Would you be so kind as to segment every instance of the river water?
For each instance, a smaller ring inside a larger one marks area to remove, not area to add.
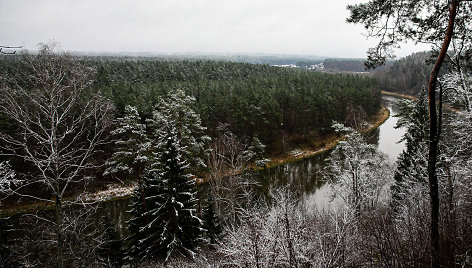
[[[266,194],[272,190],[282,187],[286,187],[303,199],[307,208],[312,211],[315,209],[323,209],[332,205],[331,198],[331,186],[322,179],[321,172],[325,164],[325,160],[331,152],[328,152],[306,159],[296,162],[249,174],[251,180],[258,182],[259,186],[257,187],[261,195]],[[405,147],[403,143],[398,143],[404,133],[405,129],[395,129],[394,127],[398,120],[394,115],[398,114],[396,103],[398,99],[393,97],[383,96],[383,103],[390,111],[390,117],[378,128],[366,134],[366,139],[373,144],[377,144],[379,149],[387,155],[393,163]],[[125,239],[129,234],[127,228],[130,217],[129,208],[130,198],[122,199],[100,203],[96,211],[90,214],[91,225],[87,227],[95,230],[99,230],[103,227],[101,223],[104,217],[108,218],[114,226],[120,237]],[[42,237],[40,232],[35,234],[35,228],[29,230],[30,223],[22,223],[22,215],[19,214],[10,219],[12,226],[16,226],[17,230],[13,232],[13,237],[29,237],[36,240]],[[26,244],[28,252],[36,252],[35,244],[33,243],[31,248]],[[39,216],[46,215],[53,211],[40,211]],[[77,212],[72,208],[71,213]]]
[[[253,179],[258,181],[263,192],[267,193],[271,190],[276,189],[283,186],[288,188],[294,192],[304,196],[308,209],[313,208],[327,208],[330,204],[331,196],[330,192],[331,188],[329,184],[322,180],[321,171],[323,169],[325,160],[329,156],[330,151],[310,158],[269,169],[253,174]],[[396,104],[398,98],[387,96],[383,96],[383,103],[390,111],[390,117],[378,128],[366,134],[366,137],[370,143],[377,144],[379,149],[389,156],[390,161],[394,162],[405,146],[403,143],[398,143],[404,133],[405,129],[396,129],[394,128],[398,120],[395,116],[398,112]],[[130,216],[128,212],[129,199],[123,199],[104,203],[100,211],[101,216],[107,215],[114,223],[121,237],[127,236],[126,223]]]
[[[263,188],[268,189],[275,189],[284,185],[299,194],[304,194],[306,205],[308,209],[317,208],[321,209],[327,208],[332,200],[331,186],[323,180],[321,172],[325,164],[325,160],[329,155],[331,151],[307,159],[266,170],[260,175],[260,180]],[[390,116],[380,127],[365,134],[366,139],[373,144],[377,144],[380,151],[384,152],[388,157],[390,161],[395,162],[398,156],[403,150],[405,146],[404,142],[399,142],[405,132],[404,128],[395,129],[398,119],[395,115],[399,112],[396,104],[399,99],[391,96],[383,96],[383,105],[387,107],[390,111]]]
[[[395,115],[399,113],[396,103],[399,99],[394,97],[388,96],[383,96],[383,103],[390,111],[390,117],[375,131],[379,131],[378,138],[378,149],[388,155],[391,161],[395,161],[399,155],[405,148],[405,143],[400,141],[405,132],[404,128],[395,129],[398,119]]]
[[[261,194],[266,194],[272,190],[282,187],[288,188],[304,200],[306,207],[310,210],[327,208],[332,205],[331,198],[331,186],[323,180],[321,175],[321,171],[324,167],[325,159],[329,156],[330,150],[328,152],[306,159],[300,161],[253,173],[249,175],[253,181],[257,181],[259,185],[258,188]],[[404,129],[394,129],[398,119],[394,117],[398,112],[396,104],[397,98],[387,96],[383,96],[383,103],[390,111],[390,117],[378,128],[364,135],[371,144],[377,144],[379,149],[388,155],[388,156],[393,163],[404,148],[404,143],[398,143],[404,133]],[[104,202],[99,205],[98,209],[92,216],[93,221],[92,225],[94,229],[100,228],[100,223],[105,216],[111,221],[121,238],[128,237],[127,223],[131,216],[128,212],[130,200],[128,197],[124,199]],[[17,236],[22,236],[28,231],[23,231],[19,227]],[[16,224],[22,220],[11,218],[12,222]]]

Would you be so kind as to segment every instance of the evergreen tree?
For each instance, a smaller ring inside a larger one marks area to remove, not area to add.
[[[144,215],[145,211],[147,211],[147,207],[145,208],[142,201],[142,196],[144,196],[144,191],[138,188],[136,188],[133,193],[131,199],[130,210],[127,212],[131,214],[131,219],[127,222],[130,235],[127,239],[130,246],[127,253],[127,262],[131,263],[135,263],[140,261],[143,257],[144,248],[143,249],[140,241],[146,236],[146,233],[140,231],[145,225],[149,223],[148,219]],[[143,187],[147,186],[148,176],[150,175],[145,175],[143,179]]]
[[[153,159],[151,151],[152,147],[146,133],[146,125],[141,123],[141,119],[136,108],[129,105],[126,105],[124,117],[117,119],[118,124],[117,128],[110,133],[116,137],[115,144],[115,151],[110,159],[105,164],[109,167],[105,170],[104,175],[111,174],[115,174],[119,172],[124,172],[131,175],[134,179],[138,181],[138,186],[137,191],[133,196],[133,209],[137,216],[147,210],[146,205],[145,196],[142,183],[142,175]]]
[[[254,162],[259,166],[264,166],[268,160],[264,159],[264,155],[266,146],[261,142],[257,136],[254,136],[249,147],[248,148],[249,151],[253,152],[254,156]]]
[[[203,228],[205,231],[206,236],[209,240],[210,244],[213,245],[217,244],[223,233],[223,229],[218,216],[216,213],[214,206],[215,206],[215,201],[211,190],[208,194],[206,207],[203,214]]]
[[[129,105],[125,106],[125,113],[123,118],[117,118],[118,127],[110,133],[116,137],[115,144],[115,151],[110,159],[106,163],[108,167],[105,171],[104,175],[117,173],[118,172],[125,172],[131,175],[141,183],[141,177],[145,169],[149,164],[152,159],[150,155],[151,144],[146,134],[146,126],[141,123],[141,118],[136,108]]]
[[[395,183],[392,187],[393,204],[396,208],[406,198],[410,198],[408,190],[412,188],[415,183],[426,187],[428,179],[427,163],[428,153],[428,142],[429,138],[428,125],[429,120],[428,111],[428,105],[425,92],[422,91],[417,100],[413,102],[408,100],[401,101],[399,104],[400,112],[398,115],[400,117],[396,127],[405,127],[406,131],[402,139],[406,143],[406,147],[403,152],[399,155],[397,162],[397,168],[394,175]]]
[[[154,131],[155,141],[155,145],[158,151],[162,152],[166,143],[165,138],[170,131],[175,132],[176,138],[179,142],[180,146],[185,149],[181,152],[183,159],[189,164],[185,167],[186,173],[196,172],[201,171],[207,168],[206,163],[209,154],[207,148],[210,138],[203,133],[207,129],[202,126],[200,116],[193,109],[196,105],[195,98],[188,96],[181,90],[178,90],[169,95],[166,99],[160,98],[153,113],[152,119],[149,122]]]
[[[194,255],[193,251],[200,237],[201,229],[201,222],[199,218],[194,215],[196,203],[194,196],[196,192],[195,182],[190,176],[185,174],[185,170],[187,165],[182,159],[181,149],[178,142],[175,139],[175,133],[171,132],[165,136],[162,154],[160,156],[160,167],[150,172],[145,176],[143,187],[146,198],[146,203],[148,204],[147,211],[140,213],[139,209],[132,212],[135,216],[132,221],[133,226],[129,231],[134,232],[134,251],[139,260],[146,259],[162,258],[167,262],[171,256],[177,255],[190,256]]]

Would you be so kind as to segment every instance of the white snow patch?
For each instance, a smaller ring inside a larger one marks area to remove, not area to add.
[[[98,191],[93,193],[89,193],[85,194],[84,199],[87,201],[105,201],[117,198],[131,195],[133,192],[137,187],[137,183],[131,183],[133,184],[125,185],[119,185],[115,184],[109,185],[107,189],[106,190]]]

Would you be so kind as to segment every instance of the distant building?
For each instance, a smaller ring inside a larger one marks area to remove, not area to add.
[[[294,64],[285,64],[283,65],[273,65],[271,66],[280,67],[285,67],[292,68],[296,68],[298,67]]]
[[[322,63],[318,63],[320,64],[312,65],[308,68],[310,69],[308,70],[324,70],[324,64]]]

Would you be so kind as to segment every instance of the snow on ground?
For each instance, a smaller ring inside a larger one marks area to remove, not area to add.
[[[137,183],[131,183],[133,184],[125,185],[116,185],[118,184],[109,185],[107,189],[105,190],[98,191],[93,193],[89,193],[85,194],[84,199],[88,201],[105,201],[113,199],[131,195],[133,191],[137,188]]]

